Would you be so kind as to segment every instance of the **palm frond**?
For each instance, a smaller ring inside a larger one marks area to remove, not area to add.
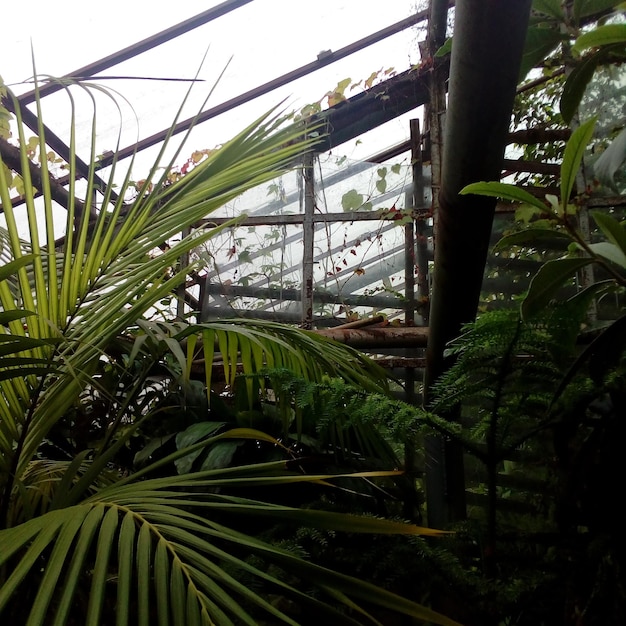
[[[170,268],[177,267],[180,258],[214,234],[215,230],[191,227],[214,210],[247,189],[270,179],[292,166],[294,157],[312,142],[302,138],[300,128],[286,125],[274,110],[260,118],[197,166],[190,175],[170,186],[156,185],[129,205],[121,201],[129,182],[124,181],[118,195],[113,193],[115,182],[111,176],[103,193],[112,205],[98,211],[80,210],[74,200],[76,189],[71,182],[64,243],[60,252],[55,249],[55,217],[50,193],[45,184],[42,193],[43,203],[38,203],[30,178],[26,150],[21,149],[30,250],[25,250],[19,234],[17,207],[13,206],[4,167],[0,167],[0,199],[6,219],[11,256],[19,262],[14,301],[39,314],[29,320],[28,329],[12,324],[16,334],[40,340],[64,340],[57,346],[31,348],[27,355],[40,361],[54,357],[59,369],[53,378],[20,377],[2,381],[6,398],[31,398],[32,416],[27,425],[24,421],[25,410],[22,402],[11,401],[5,409],[24,430],[17,475],[23,471],[47,432],[67,410],[86,383],[105,346],[143,315],[153,304],[170,293],[185,280],[187,267],[172,275]],[[96,117],[94,112],[91,147],[93,159],[88,176],[86,198],[95,189]],[[74,130],[70,143],[69,180],[77,179]],[[21,145],[26,146],[18,105],[11,93],[14,102]],[[40,149],[45,155],[46,139],[43,124],[39,128]],[[191,228],[190,234],[176,242],[172,241],[185,228]],[[10,306],[10,293],[4,290],[3,305],[6,311]],[[49,179],[45,159],[41,164],[43,181]],[[153,252],[166,241],[169,246],[158,255]],[[3,452],[11,457],[14,452],[5,446]],[[73,101],[70,99],[72,124],[74,120]]]
[[[297,620],[270,604],[262,595],[240,583],[233,573],[244,571],[275,592],[292,597],[308,608],[339,619],[338,609],[307,596],[286,580],[253,566],[247,558],[254,555],[316,586],[345,595],[348,608],[361,603],[399,608],[401,613],[447,626],[455,622],[371,585],[304,561],[299,557],[213,520],[236,515],[263,516],[351,532],[373,532],[438,535],[436,531],[401,523],[372,518],[295,509],[221,494],[214,489],[220,485],[259,486],[265,484],[287,484],[309,480],[330,480],[330,476],[307,477],[295,476],[255,477],[258,467],[221,471],[211,471],[183,477],[149,479],[140,482],[106,487],[81,504],[50,512],[14,528],[0,531],[0,567],[13,563],[12,573],[0,591],[0,613],[7,608],[37,571],[43,567],[43,578],[28,618],[29,625],[50,623],[52,614],[57,625],[68,623],[85,584],[89,584],[88,618],[95,624],[114,604],[127,606],[117,623],[152,623],[185,624],[189,614],[207,616],[209,624],[256,623],[254,615],[267,614],[283,623],[296,624]],[[139,586],[145,599],[127,608],[131,588]],[[341,623],[360,623],[358,612]]]
[[[201,225],[210,213],[244,191],[282,174],[316,139],[307,139],[301,126],[287,124],[276,109],[262,116],[196,166],[190,174],[171,184],[165,177],[174,160],[164,160],[167,140],[134,201],[124,201],[131,186],[130,169],[119,180],[117,159],[104,180],[98,171],[96,96],[115,97],[110,90],[69,79],[62,82],[68,98],[70,124],[67,195],[58,195],[45,158],[37,170],[30,161],[19,102],[9,90],[19,142],[17,158],[8,160],[0,149],[0,201],[6,222],[1,255],[8,264],[0,273],[0,361],[5,373],[0,378],[0,614],[16,623],[65,625],[73,623],[162,624],[256,624],[258,615],[291,625],[300,619],[272,604],[264,593],[241,582],[242,571],[261,587],[293,599],[306,610],[313,609],[334,623],[356,624],[375,621],[361,603],[396,606],[403,614],[451,626],[454,622],[366,583],[332,572],[226,525],[228,517],[273,518],[361,532],[423,533],[423,528],[375,519],[310,512],[227,495],[224,488],[257,488],[310,481],[327,484],[333,477],[293,475],[284,463],[228,468],[178,476],[153,477],[196,449],[228,437],[268,438],[247,428],[210,437],[127,476],[116,463],[118,455],[141,424],[154,417],[147,382],[152,364],[168,352],[181,381],[189,374],[196,358],[204,358],[208,389],[216,354],[223,358],[225,378],[231,382],[239,367],[248,375],[262,368],[286,367],[306,378],[338,376],[368,389],[385,390],[385,374],[360,354],[307,332],[265,323],[164,324],[155,328],[140,320],[155,304],[185,282],[190,267],[181,267],[180,259],[220,230]],[[103,440],[75,446],[72,416],[79,414],[84,400],[99,394],[113,408],[102,419]],[[87,169],[79,167],[75,93],[78,88],[94,103]],[[118,361],[109,354],[113,345],[137,327],[150,339],[140,339]],[[133,381],[111,391],[100,378],[102,363],[119,368],[120,379]],[[36,97],[39,153],[48,153],[41,103]],[[24,178],[24,197],[16,203],[11,196],[11,168]],[[300,580],[326,591],[324,599],[314,598],[297,587]],[[59,233],[56,203],[60,199],[66,212],[65,231]],[[248,561],[252,554],[273,568],[260,567]],[[57,448],[58,435],[64,436],[68,449]],[[95,196],[103,199],[100,207],[90,204]],[[136,371],[135,360],[146,359]]]

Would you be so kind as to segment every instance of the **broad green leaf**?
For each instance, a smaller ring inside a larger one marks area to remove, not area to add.
[[[449,37],[440,48],[436,51],[435,56],[436,58],[443,57],[451,53],[452,49],[453,42],[453,38]]]
[[[231,463],[236,450],[241,447],[242,442],[223,441],[213,445],[209,451],[206,458],[202,463],[201,470],[207,470],[228,467]]]
[[[561,166],[561,203],[563,207],[567,207],[585,151],[594,131],[596,119],[592,118],[579,126],[572,134],[566,145]]]
[[[581,306],[575,303],[582,302],[585,309],[586,309],[593,299],[603,295],[616,289],[615,281],[609,279],[607,280],[599,281],[592,284],[572,296],[568,299],[568,303],[572,303],[576,306]]]
[[[613,139],[608,147],[600,156],[594,164],[594,172],[600,183],[608,187],[617,193],[619,191],[615,182],[615,175],[621,167],[626,159],[626,127]]]
[[[482,195],[499,198],[516,202],[522,202],[533,206],[543,212],[550,212],[547,205],[533,196],[528,192],[514,185],[493,181],[491,182],[481,182],[473,183],[463,188],[459,193],[462,195],[471,194]]]
[[[544,14],[554,18],[559,21],[563,21],[565,18],[560,0],[533,0],[532,5],[533,10]]]
[[[579,107],[587,86],[590,82],[598,66],[602,63],[606,56],[605,52],[600,51],[582,59],[574,68],[567,78],[563,90],[560,101],[560,111],[564,121],[568,124],[570,124]]]
[[[187,448],[213,434],[223,426],[226,422],[199,422],[190,426],[184,431],[176,435],[176,446],[178,451]],[[184,474],[190,472],[194,462],[204,450],[203,446],[175,461],[175,465],[179,474]]]
[[[523,320],[527,320],[545,308],[564,284],[574,276],[579,269],[593,262],[593,258],[567,258],[547,261],[532,279],[527,294],[522,303],[521,312]]]
[[[545,27],[530,26],[527,31],[526,40],[519,73],[518,82],[522,82],[531,70],[546,59],[558,46],[563,40],[563,36],[558,29]]]
[[[263,432],[252,429],[242,428],[234,428],[215,436],[205,439],[185,448],[178,450],[164,458],[160,459],[130,475],[117,481],[116,486],[125,485],[128,483],[133,482],[158,469],[165,467],[183,457],[198,450],[204,449],[216,442],[225,439],[237,438],[246,439],[255,439],[268,442],[277,445],[281,445],[279,441]],[[176,478],[172,476],[167,479],[172,481]]]
[[[363,195],[359,193],[354,189],[353,189],[343,194],[341,202],[343,211],[346,212],[352,211],[358,209],[363,203]]]
[[[609,241],[619,247],[622,252],[626,255],[626,228],[612,216],[605,212],[599,211],[592,211],[591,215],[595,222]]]
[[[207,421],[205,422],[199,422],[190,426],[182,432],[176,435],[176,447],[179,449],[185,448],[192,445],[208,436],[213,434],[227,423],[223,422],[219,422]]]
[[[572,47],[572,51],[579,52],[585,49],[593,47],[599,47],[614,44],[622,44],[626,43],[626,23],[610,24],[600,26],[590,31],[584,33],[580,35]]]
[[[503,236],[496,244],[493,249],[497,251],[513,246],[520,246],[536,248],[541,248],[540,243],[546,241],[562,240],[563,243],[571,241],[571,237],[564,232],[547,229],[530,228],[512,234]]]
[[[626,269],[626,255],[618,245],[610,242],[599,242],[597,243],[587,244],[592,253],[601,257],[617,265],[622,269]]]
[[[610,9],[616,8],[618,4],[617,0],[574,0],[573,7],[573,12],[575,23],[579,25],[581,17],[585,17],[591,15],[599,14]]]

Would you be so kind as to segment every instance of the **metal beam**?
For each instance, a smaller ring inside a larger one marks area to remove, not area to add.
[[[177,134],[188,130],[192,124],[197,125],[290,83],[315,71],[353,54],[409,27],[427,19],[427,11],[422,11],[380,30],[329,54],[319,56],[316,60],[289,72],[211,108],[204,111],[198,116],[180,122],[174,127],[173,134]],[[170,129],[166,129],[142,140],[138,143],[120,150],[116,155],[119,160],[130,156],[135,152],[148,148],[164,140]],[[112,162],[113,156],[109,155],[101,160],[100,167],[106,167]]]
[[[228,0],[197,15],[99,60],[66,74],[63,78],[84,78],[91,77],[101,71],[112,67],[188,32],[249,3],[254,0]],[[39,88],[40,97],[51,94],[64,88],[61,84],[49,83]],[[33,90],[19,96],[20,103],[25,105],[34,101],[37,93]]]

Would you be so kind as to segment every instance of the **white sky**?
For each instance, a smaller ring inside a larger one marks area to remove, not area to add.
[[[194,87],[195,95],[184,117],[193,115],[222,70],[232,59],[209,104],[213,106],[314,60],[321,50],[336,50],[406,17],[415,11],[420,0],[395,0],[385,3],[373,0],[318,0],[314,3],[297,0],[256,0],[187,34],[109,70],[103,74],[116,75],[192,78],[208,48],[208,56],[199,76],[206,81]],[[153,0],[112,0],[102,3],[68,0],[60,4],[42,0],[28,0],[13,7],[15,28],[5,31],[0,39],[0,74],[6,83],[13,84],[32,75],[30,46],[32,41],[38,73],[61,76],[217,5],[218,1],[190,2],[157,6]],[[354,82],[367,78],[372,71],[394,67],[399,73],[418,61],[417,41],[424,36],[414,27],[308,76],[202,126],[188,150],[212,147],[226,140],[259,114],[286,98],[294,109],[319,99],[341,80],[350,77]],[[131,114],[126,123],[128,134],[124,145],[163,129],[170,124],[187,87],[184,83],[115,80],[106,83],[128,98],[140,119],[138,129]],[[408,116],[378,131],[379,137],[341,147],[352,158],[363,158],[404,139],[408,134]],[[49,113],[45,121],[62,136],[69,123],[61,117],[51,122],[52,112],[63,107],[64,96],[47,97]],[[103,150],[113,148],[115,120],[114,115],[100,131]],[[17,94],[27,90],[29,86],[14,85]]]
[[[204,82],[194,86],[194,96],[182,119],[193,116],[229,60],[228,68],[207,106],[213,106],[314,61],[322,50],[337,50],[413,14],[421,0],[318,0],[314,3],[301,0],[257,0],[168,43],[104,72],[108,75],[185,78],[193,78],[207,49],[207,59],[199,73]],[[31,41],[38,74],[62,76],[215,6],[219,1],[162,4],[149,0],[110,0],[100,3],[78,0],[55,3],[46,0],[26,0],[21,4],[12,4],[12,23],[20,26],[5,30],[0,41],[0,75],[19,95],[33,87],[18,83],[32,75]],[[196,128],[182,155],[221,144],[262,113],[285,99],[293,110],[320,99],[343,79],[363,80],[376,70],[393,68],[400,73],[419,61],[417,42],[425,35],[415,26],[206,123]],[[125,107],[123,147],[170,126],[188,85],[181,83],[132,80],[116,80],[102,83],[121,92],[132,103],[133,111]],[[336,149],[333,153],[360,160],[408,138],[410,113]],[[43,117],[48,126],[66,141],[69,122],[66,94],[60,93],[44,98]],[[97,102],[99,152],[115,148],[116,110],[103,102]],[[76,93],[79,115],[79,147],[88,145],[92,116],[89,101]],[[156,150],[147,150],[135,165],[134,178],[144,177]],[[388,249],[375,237],[377,247],[364,246],[368,254],[379,254],[381,263]],[[348,258],[351,264],[365,262],[356,252]],[[342,261],[329,257],[330,269]],[[341,225],[336,227],[340,241],[344,234]],[[262,202],[268,201],[266,189],[262,189]],[[336,236],[328,234],[328,246]],[[341,276],[352,274],[348,267]],[[300,246],[294,253],[299,260]],[[347,97],[359,91],[347,91]]]

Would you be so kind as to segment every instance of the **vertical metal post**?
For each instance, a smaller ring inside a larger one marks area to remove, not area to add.
[[[445,82],[447,77],[443,70],[442,60],[434,55],[443,44],[446,38],[447,19],[449,6],[447,0],[431,0],[429,8],[429,15],[427,39],[421,51],[422,56],[432,61],[433,69],[429,86],[429,101],[425,108],[425,121],[428,139],[428,158],[431,164],[432,211],[435,216],[439,205],[439,193],[441,186],[442,158],[443,148],[443,133],[446,110],[446,89]]]
[[[424,190],[423,163],[421,147],[421,133],[419,119],[411,119],[410,123],[412,175],[413,181],[413,207],[419,213],[415,223],[416,237],[416,245],[417,291],[418,297],[421,304],[420,311],[422,325],[427,326],[429,319],[429,268],[426,214],[424,203]]]
[[[403,512],[406,519],[419,522],[420,516],[419,504],[416,490],[417,468],[416,442],[410,437],[404,444],[404,469],[406,486],[403,490]],[[415,274],[416,266],[415,223],[412,221],[405,225],[405,296],[407,302],[407,307],[405,311],[405,325],[410,326],[415,325]],[[411,194],[407,194],[407,205],[414,212],[423,196],[423,180],[420,144],[421,136],[419,120],[410,120],[412,163],[412,181],[413,189]],[[408,366],[405,370],[405,399],[407,403],[416,404],[420,401],[416,388],[416,373],[414,368]],[[416,348],[406,348],[404,352],[406,357],[414,357],[416,352]]]
[[[180,320],[184,319],[185,313],[185,300],[186,290],[184,282],[177,290],[177,318]],[[189,264],[189,254],[186,253],[180,257],[180,272]],[[180,235],[182,239],[190,234],[190,228],[185,228]]]
[[[425,111],[425,118],[428,134],[427,156],[431,164],[431,181],[432,201],[431,214],[433,218],[433,247],[437,246],[437,218],[439,210],[439,196],[441,185],[443,142],[443,127],[446,103],[444,77],[439,68],[441,64],[434,54],[445,40],[448,10],[448,4],[443,0],[430,0],[427,38],[421,54],[432,60],[433,66],[429,88],[429,101]],[[447,505],[447,487],[445,446],[442,437],[435,434],[425,437],[425,476],[424,480],[426,492],[428,522],[430,526],[443,527],[449,520]],[[425,406],[428,402],[428,383],[426,370],[422,400]],[[430,328],[430,290],[428,290],[429,304],[428,323]]]
[[[405,325],[410,326],[415,325],[415,314],[416,310],[415,303],[415,267],[416,267],[414,223],[410,222],[404,226],[405,236],[405,293],[406,304],[405,315]]]
[[[413,326],[415,323],[415,313],[416,309],[415,304],[415,247],[414,224],[412,221],[404,226],[405,236],[405,297],[406,301],[405,318],[404,322],[406,326]],[[414,368],[408,366],[405,370],[405,400],[409,403],[414,404],[416,400],[415,384],[416,380]],[[407,348],[403,351],[407,357],[415,356],[415,349],[411,348]],[[405,458],[409,455],[409,451],[407,447],[405,450]]]
[[[203,280],[200,281],[199,286],[200,287],[199,296],[200,310],[198,314],[198,322],[202,323],[207,321],[209,317],[209,295],[208,284],[209,280],[207,275]]]
[[[307,152],[303,157],[302,177],[304,181],[304,207],[303,230],[303,254],[302,277],[302,320],[301,324],[303,328],[311,329],[313,317],[313,299],[314,233],[315,188],[314,177],[314,152]]]

